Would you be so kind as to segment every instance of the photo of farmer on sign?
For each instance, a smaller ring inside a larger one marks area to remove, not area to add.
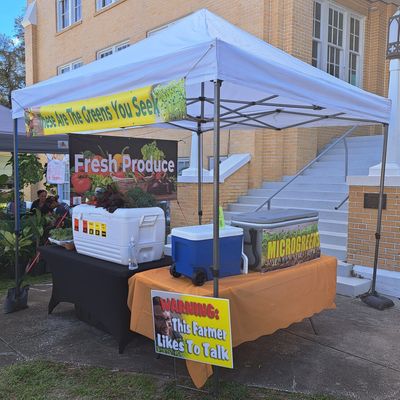
[[[100,193],[105,191],[114,193],[113,197],[115,201],[118,197],[117,193],[122,196],[131,195],[139,191],[148,194],[157,201],[176,199],[177,161],[177,143],[173,141],[152,139],[144,139],[104,136],[94,136],[70,135],[69,145],[70,151],[71,193],[71,204],[77,204],[84,203],[95,204],[96,196]]]

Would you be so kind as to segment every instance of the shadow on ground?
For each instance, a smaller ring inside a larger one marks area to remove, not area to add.
[[[359,300],[337,296],[337,310],[325,311],[313,317],[318,336],[314,334],[308,319],[275,333],[241,345],[234,350],[234,370],[221,370],[221,377],[225,380],[283,390],[310,393],[321,393],[353,399],[368,400],[400,400],[400,303],[396,300],[396,306],[390,310],[379,311],[369,308]],[[76,319],[73,305],[62,303],[48,317],[47,306],[51,292],[51,285],[37,285],[31,288],[29,295],[29,308],[14,314],[0,314],[0,367],[22,360],[41,359],[85,365],[99,366],[114,369],[172,376],[174,372],[172,359],[165,357],[155,358],[153,342],[137,334],[126,348],[124,354],[118,354],[118,345],[111,336]],[[187,375],[184,361],[176,360],[178,375]]]

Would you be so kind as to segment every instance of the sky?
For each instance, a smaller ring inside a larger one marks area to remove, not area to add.
[[[22,15],[25,9],[26,5],[26,0],[0,0],[0,34],[5,34],[11,37],[14,35],[14,20],[17,16]]]

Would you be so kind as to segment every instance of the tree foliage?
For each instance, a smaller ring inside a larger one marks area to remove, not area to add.
[[[0,33],[0,104],[5,106],[11,108],[11,91],[21,88],[25,85],[25,54],[24,31],[21,23],[22,17],[15,18],[14,27],[15,36],[12,38]]]
[[[41,163],[38,157],[34,154],[26,154],[20,153],[18,157],[18,163],[20,182],[20,190],[32,184],[36,184],[42,180],[44,176],[44,168]],[[6,165],[13,165],[13,156],[11,156]]]

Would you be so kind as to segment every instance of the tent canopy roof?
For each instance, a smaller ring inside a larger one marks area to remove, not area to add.
[[[66,102],[119,92],[185,77],[189,119],[171,124],[161,124],[162,127],[179,127],[196,131],[201,108],[201,83],[204,82],[204,114],[202,130],[212,129],[213,105],[213,80],[222,80],[221,95],[221,128],[259,128],[282,129],[297,126],[351,125],[356,123],[388,123],[391,105],[390,100],[362,90],[307,64],[240,29],[207,10],[203,9],[177,21],[166,29],[119,52],[70,72],[13,92],[13,117],[22,117],[24,108]]]
[[[68,153],[68,147],[62,146],[61,148],[60,144],[65,144],[65,141],[68,141],[68,135],[55,135],[44,137],[27,138],[23,119],[19,117],[18,122],[19,148],[19,152],[24,153],[24,152],[31,153]],[[5,107],[0,105],[0,151],[9,152],[13,152],[13,121],[12,119],[11,110]],[[58,142],[62,141],[62,143]]]

